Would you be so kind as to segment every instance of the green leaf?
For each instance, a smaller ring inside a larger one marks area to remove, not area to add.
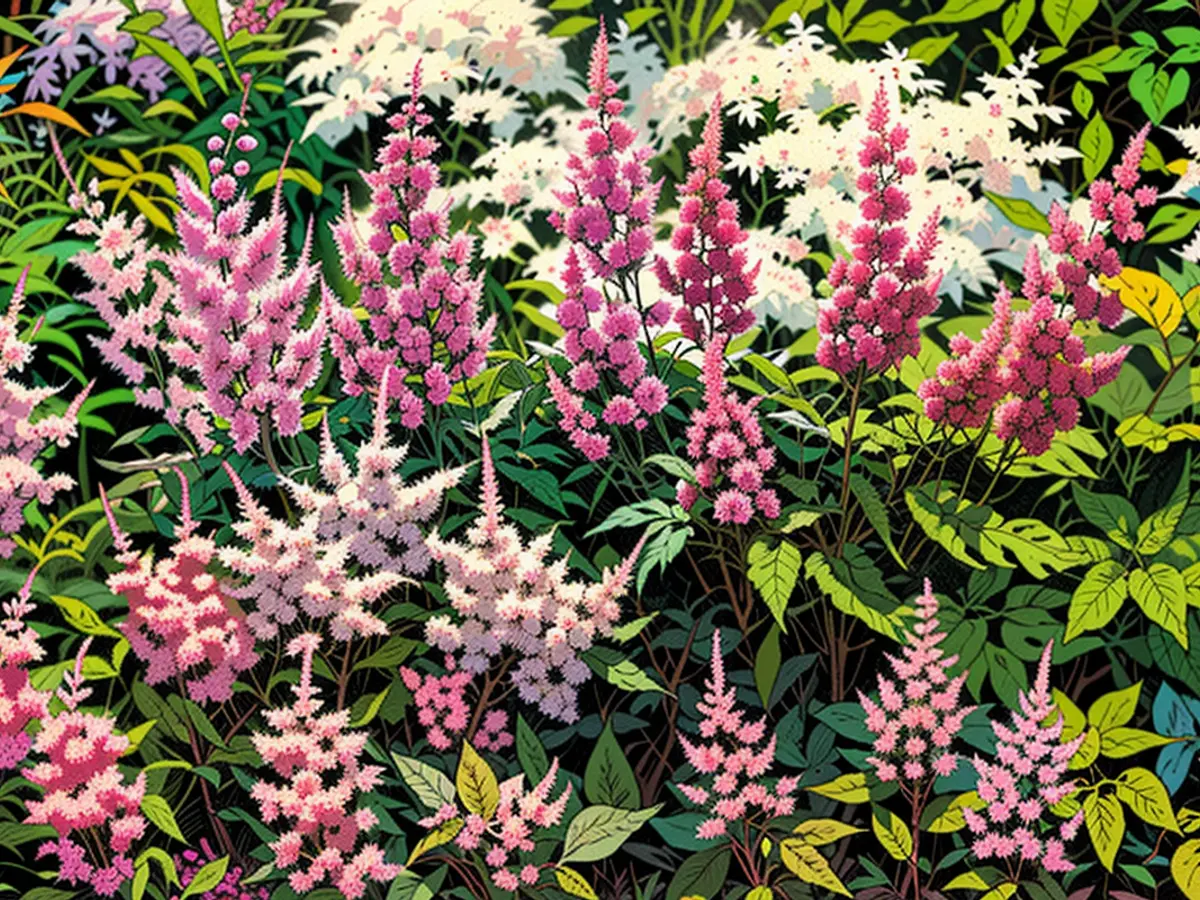
[[[1187,608],[1186,586],[1181,572],[1172,566],[1162,563],[1154,563],[1146,569],[1134,569],[1129,576],[1129,594],[1141,608],[1146,616],[1172,634],[1186,651],[1189,647],[1187,621]]]
[[[975,871],[968,871],[954,878],[944,886],[944,889],[949,890],[969,889],[979,891],[985,891],[989,890],[989,886],[985,880]]]
[[[323,191],[323,184],[305,169],[293,166],[288,166],[282,170],[282,181],[291,181],[300,185],[316,196],[320,196]],[[279,180],[281,174],[279,169],[272,169],[262,174],[257,180],[252,190],[252,194],[259,194],[275,187]],[[242,61],[250,64],[244,57]]]
[[[971,21],[996,11],[1005,4],[1006,0],[950,0],[937,12],[925,16],[918,20],[916,24],[954,23]]]
[[[584,791],[589,802],[630,810],[637,809],[640,804],[640,792],[634,771],[615,737],[610,719],[601,733],[589,757],[584,774]]]
[[[1165,786],[1154,773],[1144,768],[1136,767],[1125,770],[1117,777],[1116,796],[1129,807],[1132,812],[1148,824],[1180,834],[1180,829],[1171,805],[1170,798]]]
[[[431,810],[440,810],[444,805],[456,803],[456,791],[454,783],[441,771],[417,759],[394,753],[392,759],[404,783],[424,806]]]
[[[631,10],[622,15],[628,25],[631,34],[639,28],[663,12],[662,8],[654,7],[649,7]]]
[[[899,640],[904,626],[903,616],[911,612],[910,608],[899,606],[889,612],[883,612],[866,603],[834,574],[830,559],[821,554],[811,554],[805,564],[804,571],[806,576],[814,580],[838,610],[858,618],[874,630],[894,640]]]
[[[928,37],[920,39],[908,48],[908,57],[922,62],[927,66],[931,65],[954,44],[960,33],[956,31],[942,37]]]
[[[748,554],[749,567],[746,576],[757,589],[781,629],[786,631],[785,613],[789,599],[794,591],[799,575],[802,559],[798,547],[786,540],[782,540],[773,548],[769,548],[765,540],[759,540],[752,545]]]
[[[609,648],[596,646],[582,654],[584,659],[592,670],[602,677],[609,683],[629,692],[653,691],[659,693],[668,693],[665,688],[656,682],[643,670],[630,660]]]
[[[881,44],[891,39],[897,32],[911,23],[890,10],[878,10],[867,14],[856,22],[845,37],[846,44],[861,41]]]
[[[1094,97],[1093,92],[1082,83],[1082,81],[1077,81],[1072,90],[1072,104],[1076,110],[1081,116],[1086,118],[1091,111],[1094,105]]]
[[[991,201],[1010,222],[1019,227],[1038,233],[1049,235],[1051,230],[1047,217],[1029,201],[1024,199],[1007,197],[984,190],[983,195]]]
[[[415,860],[429,851],[452,841],[462,829],[464,823],[462,818],[454,818],[435,828],[422,837],[410,853],[407,865],[411,866]]]
[[[180,900],[205,893],[219,885],[225,876],[229,862],[229,856],[218,858],[207,863],[198,870],[180,896]]]
[[[953,798],[942,812],[935,817],[923,830],[933,833],[950,833],[960,830],[966,826],[966,819],[963,810],[967,808],[978,811],[987,805],[974,790],[960,795]]]
[[[780,844],[780,858],[789,871],[802,881],[815,885],[828,891],[848,897],[853,896],[837,876],[824,856],[814,847],[802,839],[786,838]]]
[[[497,778],[489,765],[478,753],[468,741],[464,740],[456,775],[456,789],[466,811],[480,816],[486,821],[491,821],[500,803],[499,785]]]
[[[1036,0],[1018,0],[1005,9],[1002,18],[1002,32],[1005,41],[1011,45],[1017,41],[1025,31],[1036,7]]]
[[[984,648],[984,657],[987,663],[989,679],[997,695],[1010,708],[1019,708],[1019,694],[1028,689],[1027,673],[1024,666],[1016,656],[1006,649],[988,643]]]
[[[684,897],[700,896],[705,897],[716,897],[725,885],[732,854],[730,846],[726,843],[702,850],[686,858],[679,866],[667,888],[666,895],[667,900],[680,900]]]
[[[159,795],[153,794],[145,794],[142,800],[141,810],[148,820],[169,836],[174,838],[182,843],[188,844],[177,824],[170,806],[166,799]]]
[[[872,829],[881,846],[896,860],[907,860],[911,857],[913,849],[913,837],[908,827],[899,816],[894,815],[884,807],[874,807],[872,818]]]
[[[1101,696],[1088,709],[1087,722],[1101,732],[1124,725],[1130,720],[1136,711],[1141,689],[1141,681],[1128,687],[1110,692]]]
[[[1073,483],[1071,488],[1075,504],[1088,522],[1096,527],[1115,543],[1126,549],[1131,548],[1133,539],[1140,522],[1140,517],[1132,504],[1126,499],[1118,495],[1094,493],[1080,487],[1077,483]]]
[[[394,669],[402,664],[417,648],[422,646],[421,642],[398,635],[392,635],[379,649],[355,664],[352,671],[357,671],[368,668]]]
[[[122,635],[117,631],[103,622],[99,615],[82,601],[71,597],[59,595],[52,595],[51,599],[63,613],[63,617],[70,626],[83,633],[89,635],[109,637],[121,639]]]
[[[692,484],[696,484],[696,477],[694,467],[688,462],[670,454],[653,454],[644,460],[644,466],[656,465],[669,474]]]
[[[171,44],[164,40],[147,34],[135,33],[134,37],[142,53],[157,56],[172,69],[203,108],[208,107],[194,68],[185,56]]]
[[[891,533],[891,527],[886,506],[882,498],[871,482],[859,473],[852,473],[849,483],[852,492],[858,501],[867,519],[895,560],[904,569],[908,568],[894,545]]]
[[[1106,626],[1120,609],[1128,595],[1129,583],[1125,566],[1112,560],[1105,560],[1094,565],[1086,574],[1072,596],[1064,638],[1064,642],[1068,642],[1086,631],[1097,630]]]
[[[755,684],[765,709],[769,706],[770,697],[782,664],[782,655],[780,643],[781,631],[778,625],[773,624],[759,648],[755,658],[754,671]]]
[[[1113,152],[1114,143],[1111,131],[1101,114],[1097,113],[1085,126],[1081,134],[1079,149],[1083,157],[1082,167],[1085,178],[1089,181],[1094,180],[1103,170]],[[1062,0],[1050,0],[1050,2],[1062,2]]]
[[[559,865],[569,862],[594,862],[607,858],[619,849],[625,840],[656,814],[662,808],[660,804],[641,810],[626,810],[604,805],[591,806],[580,811],[571,821],[564,839]]]
[[[557,23],[548,33],[547,37],[570,37],[590,28],[598,23],[598,18],[584,16],[572,16]]]
[[[1041,5],[1042,17],[1053,33],[1064,47],[1068,45],[1075,32],[1090,18],[1097,8],[1099,0],[1042,0]]]
[[[1147,242],[1152,244],[1171,243],[1187,238],[1200,224],[1200,210],[1175,203],[1168,203],[1157,207],[1146,228]]]
[[[1178,739],[1135,728],[1117,727],[1102,733],[1100,753],[1109,758],[1126,758],[1142,752],[1176,742]]]
[[[793,829],[793,833],[812,846],[821,846],[832,843],[852,834],[862,833],[865,829],[845,823],[839,820],[826,818],[820,818],[803,821]]]

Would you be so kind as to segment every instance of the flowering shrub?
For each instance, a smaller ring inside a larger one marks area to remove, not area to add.
[[[1200,349],[1200,141],[1189,91],[1200,45],[1191,7],[1171,0],[1141,11],[1084,3],[834,3],[358,2],[108,0],[13,7],[0,63],[0,864],[20,900],[349,897],[376,900],[796,900],[840,895],[871,900],[1200,898],[1195,756],[1200,742],[1200,516],[1195,361]]]

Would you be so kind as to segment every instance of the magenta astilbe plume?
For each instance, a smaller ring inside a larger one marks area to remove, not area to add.
[[[900,124],[890,127],[887,89],[881,81],[866,121],[871,131],[864,140],[858,157],[861,170],[856,185],[861,194],[860,211],[863,222],[854,228],[852,258],[838,257],[827,277],[834,291],[829,301],[823,303],[818,316],[819,342],[816,358],[820,364],[844,375],[864,364],[868,372],[878,372],[900,364],[905,357],[918,355],[920,347],[919,319],[935,311],[938,279],[929,277],[929,263],[938,243],[938,213],[931,215],[912,245],[904,222],[911,211],[910,199],[899,183],[918,171],[913,157],[902,155],[910,136],[906,127]]]
[[[597,416],[585,408],[585,398],[591,397],[602,408],[599,418],[611,427],[645,428],[649,417],[665,409],[669,392],[659,377],[649,373],[639,340],[648,338],[650,328],[664,325],[671,316],[668,302],[642,305],[638,276],[648,262],[653,243],[652,221],[662,182],[650,182],[649,146],[635,146],[637,131],[619,118],[625,105],[616,95],[619,86],[608,75],[608,43],[603,24],[591,55],[588,105],[596,114],[580,123],[586,134],[584,155],[572,154],[568,161],[569,189],[554,192],[565,210],[552,212],[549,220],[570,242],[563,274],[564,298],[557,308],[557,320],[564,330],[564,352],[572,365],[565,383],[552,371],[548,376],[553,398],[562,415],[562,425],[574,446],[592,461],[604,458],[610,452],[608,439],[594,431]]]
[[[74,669],[64,676],[65,686],[57,692],[66,709],[45,719],[32,747],[39,760],[20,773],[43,791],[42,799],[27,801],[28,823],[50,825],[58,834],[58,840],[41,844],[36,856],[57,855],[60,864],[59,879],[69,884],[86,883],[100,896],[112,896],[135,871],[129,852],[132,843],[143,836],[147,823],[139,810],[145,793],[145,774],[141,772],[131,784],[126,782],[116,763],[131,745],[128,738],[115,732],[116,719],[106,714],[98,715],[82,712],[78,706],[92,692],[83,685],[82,665],[91,639],[87,639],[77,655]],[[107,848],[101,860],[89,859],[86,841],[75,841],[74,834],[87,831],[95,842],[106,842],[101,830],[108,827]]]
[[[1011,728],[992,722],[998,746],[994,763],[976,757],[973,763],[978,774],[977,793],[987,805],[979,812],[965,807],[963,811],[969,830],[976,836],[972,846],[976,858],[1039,862],[1048,872],[1069,872],[1075,867],[1064,855],[1064,841],[1072,840],[1083,818],[1082,810],[1059,826],[1059,837],[1047,837],[1039,826],[1044,812],[1074,792],[1074,782],[1063,780],[1070,760],[1087,735],[1081,733],[1067,743],[1059,743],[1065,722],[1052,701],[1048,683],[1052,642],[1044,649],[1033,688],[1019,696],[1020,710],[1013,710]],[[1043,725],[1054,714],[1054,723]]]
[[[899,658],[888,655],[896,680],[878,675],[879,702],[859,692],[859,699],[865,713],[866,728],[875,736],[873,756],[867,758],[881,781],[903,780],[911,787],[934,776],[948,776],[956,770],[957,758],[950,748],[974,706],[963,706],[959,697],[967,673],[951,678],[947,672],[957,662],[957,656],[945,656],[939,645],[947,635],[938,629],[938,603],[927,578],[923,595],[918,598],[916,614],[918,621],[907,635]]]
[[[32,357],[33,346],[20,338],[19,314],[23,306],[28,266],[17,280],[7,314],[0,321],[0,557],[9,557],[15,546],[7,536],[16,532],[23,526],[23,507],[32,500],[49,504],[57,492],[70,489],[76,482],[68,475],[44,475],[35,465],[38,456],[51,445],[66,447],[76,435],[78,413],[91,388],[91,383],[74,398],[62,415],[37,415],[41,404],[57,393],[54,387],[30,388],[9,376],[21,372]]]
[[[214,539],[193,534],[196,524],[190,515],[187,479],[177,470],[182,489],[183,515],[170,556],[156,562],[133,551],[118,528],[103,488],[100,495],[120,551],[117,558],[126,568],[108,577],[108,589],[127,600],[130,613],[120,627],[134,653],[146,663],[145,680],[148,685],[176,679],[184,683],[191,699],[199,703],[228,701],[238,674],[253,667],[258,657],[244,616],[211,571],[218,553]]]
[[[361,763],[370,733],[350,730],[350,709],[320,714],[322,703],[312,682],[312,658],[322,639],[309,632],[290,641],[287,653],[301,657],[301,673],[292,706],[270,710],[265,714],[272,732],[252,735],[254,748],[282,783],[259,779],[250,794],[258,802],[263,821],[270,823],[282,818],[288,827],[271,846],[277,868],[290,870],[289,884],[300,895],[327,881],[350,900],[364,896],[368,882],[387,882],[397,877],[403,866],[386,862],[378,843],[362,843],[358,840],[378,824],[378,818],[368,805],[358,805],[358,796],[379,787],[382,767]]]
[[[1150,124],[1146,124],[1129,142],[1122,156],[1121,162],[1112,168],[1112,180],[1095,179],[1089,187],[1091,214],[1098,222],[1111,222],[1113,235],[1122,243],[1141,240],[1145,235],[1145,227],[1134,219],[1137,208],[1153,205],[1157,199],[1157,189],[1152,186],[1139,186],[1141,164],[1145,151]],[[1090,259],[1072,248],[1069,252],[1080,263],[1086,264]],[[1053,241],[1050,248],[1057,253],[1068,252],[1067,248],[1055,249]],[[1085,310],[1076,310],[1085,318],[1091,317]],[[1115,324],[1100,317],[1103,324]]]
[[[730,189],[722,177],[721,150],[721,97],[719,93],[714,99],[698,145],[690,151],[689,158],[692,168],[680,190],[680,227],[672,234],[672,248],[679,253],[672,267],[662,256],[656,259],[655,272],[664,290],[684,301],[676,311],[675,320],[686,337],[705,346],[717,332],[731,337],[748,329],[754,323],[754,315],[745,305],[754,292],[754,283],[759,265],[747,272],[747,253],[737,246],[746,242],[748,235],[740,226],[738,202],[729,198]]]
[[[558,779],[558,760],[554,759],[540,782],[527,792],[524,787],[524,775],[519,774],[499,784],[499,804],[489,820],[476,813],[462,813],[454,803],[445,804],[436,814],[419,821],[423,828],[433,829],[455,818],[463,818],[463,824],[455,839],[456,845],[465,851],[481,851],[493,882],[501,890],[517,893],[522,886],[531,887],[538,883],[543,868],[523,860],[524,855],[535,853],[538,831],[552,828],[562,821],[572,789],[570,781],[552,802],[549,797]]]
[[[426,737],[435,749],[443,751],[450,749],[453,743],[452,737],[459,735],[466,731],[471,715],[471,709],[466,698],[466,691],[473,678],[472,674],[458,667],[453,656],[446,655],[446,675],[422,674],[407,666],[400,668],[400,675],[405,685],[412,694],[417,710],[417,721],[426,729]]]
[[[220,548],[219,557],[240,581],[228,594],[255,609],[248,616],[249,627],[257,638],[274,638],[280,626],[291,625],[300,613],[329,621],[330,634],[337,640],[388,634],[387,625],[370,610],[381,597],[427,569],[430,559],[420,527],[438,512],[446,492],[458,482],[465,469],[440,471],[412,485],[406,484],[397,471],[406,456],[407,446],[392,446],[388,434],[386,373],[377,401],[372,438],[357,451],[355,472],[335,444],[326,419],[323,428],[319,470],[327,492],[286,478],[283,483],[299,508],[299,521],[294,526],[275,518],[256,501],[227,462],[225,468],[237,490],[243,518],[233,529],[248,546]]]
[[[29,680],[28,665],[42,659],[44,654],[36,633],[23,619],[34,608],[28,597],[29,581],[17,596],[3,603],[0,621],[0,771],[15,768],[24,761],[33,742],[25,730],[31,720],[44,718],[48,713],[49,694],[35,689]]]
[[[319,376],[326,331],[323,311],[319,307],[307,328],[309,298],[319,271],[310,258],[310,238],[290,271],[284,257],[288,223],[281,204],[281,181],[277,184],[266,217],[256,223],[245,177],[251,168],[245,158],[232,159],[258,147],[252,135],[235,136],[244,119],[231,112],[221,121],[228,134],[209,138],[211,184],[208,194],[178,169],[173,172],[180,208],[173,223],[181,246],[172,252],[147,249],[142,219],[127,227],[124,214],[76,222],[77,232],[97,238],[96,250],[79,254],[77,261],[94,285],[84,296],[112,329],[112,334],[96,341],[103,357],[136,386],[140,404],[168,411],[168,421],[185,425],[203,451],[211,448],[215,417],[227,421],[234,449],[240,453],[255,443],[270,424],[284,437],[300,432],[304,393]],[[163,385],[142,389],[149,370],[135,352],[159,350],[175,367]],[[139,306],[138,297],[149,287],[150,299]],[[160,262],[166,273],[148,265]]]
[[[477,675],[508,652],[518,660],[510,675],[522,700],[537,705],[547,716],[570,723],[578,719],[577,689],[592,673],[581,656],[598,638],[610,636],[621,615],[620,600],[628,585],[632,568],[641,549],[641,542],[619,567],[605,570],[601,582],[584,584],[567,580],[567,560],[548,561],[554,532],[546,532],[525,545],[516,527],[501,520],[503,508],[487,438],[483,442],[483,480],[481,514],[466,532],[465,541],[443,539],[435,533],[426,538],[429,551],[446,569],[444,585],[448,599],[458,614],[457,622],[444,614],[428,619],[425,640],[455,657],[462,669]]]
[[[705,784],[678,784],[678,788],[693,804],[703,807],[710,817],[697,826],[697,838],[712,839],[728,834],[733,823],[791,815],[796,804],[792,795],[798,786],[798,779],[790,776],[779,778],[773,787],[762,779],[775,760],[776,737],[773,732],[768,738],[765,720],[747,722],[744,710],[738,708],[733,684],[726,685],[719,630],[713,636],[710,678],[705,683],[706,690],[696,709],[704,716],[699,727],[700,741],[694,742],[681,735],[680,740],[688,761]]]
[[[245,872],[241,866],[230,864],[220,882],[210,889],[198,894],[192,894],[200,900],[269,900],[270,892],[266,887],[243,886],[241,882]],[[182,888],[186,889],[194,880],[201,869],[208,864],[219,859],[220,855],[213,850],[207,838],[201,838],[199,842],[200,850],[186,849],[174,857],[178,877]],[[180,900],[180,894],[171,894],[171,900]]]
[[[484,273],[470,274],[477,239],[464,229],[451,234],[449,201],[438,209],[430,207],[429,196],[440,184],[439,168],[432,158],[439,146],[437,140],[423,132],[433,117],[422,111],[420,63],[413,71],[411,98],[388,122],[391,132],[376,155],[376,169],[361,174],[371,191],[372,206],[366,222],[368,233],[364,242],[350,210],[332,227],[347,278],[361,289],[360,302],[369,315],[366,329],[350,309],[328,294],[325,303],[331,317],[333,351],[339,362],[347,392],[353,395],[381,386],[385,372],[391,371],[389,394],[400,403],[402,425],[415,429],[423,420],[425,402],[438,407],[448,400],[453,384],[476,376],[484,369],[495,318],[479,323]],[[423,396],[419,396],[407,382],[409,375],[422,375]]]
[[[685,509],[690,509],[703,491],[715,494],[713,516],[720,523],[746,524],[756,510],[767,518],[777,518],[780,513],[780,503],[774,490],[765,486],[767,474],[775,464],[774,449],[766,441],[755,411],[759,398],[743,401],[726,385],[724,374],[725,335],[716,335],[706,349],[703,367],[704,394],[702,403],[693,411],[691,423],[687,430],[687,455],[696,462],[695,474],[699,488],[687,482],[679,482],[677,499]]]

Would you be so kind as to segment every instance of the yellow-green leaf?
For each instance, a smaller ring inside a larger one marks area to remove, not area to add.
[[[458,794],[467,810],[480,816],[486,821],[490,821],[494,815],[499,804],[499,786],[496,776],[488,764],[471,745],[468,741],[464,741],[456,776],[456,785]]]
[[[1116,854],[1125,834],[1125,819],[1121,804],[1114,795],[1102,795],[1093,791],[1083,802],[1084,820],[1090,838],[1101,862],[1108,871],[1112,871]]]
[[[301,185],[315,195],[321,195],[323,191],[323,185],[306,169],[289,166],[283,169],[282,177],[284,181],[292,181]],[[257,194],[272,188],[277,184],[280,174],[278,169],[263,173],[254,185],[253,193]]]
[[[1187,608],[1186,587],[1181,571],[1165,563],[1155,563],[1145,569],[1136,569],[1129,575],[1129,593],[1149,619],[1158,624],[1175,637],[1185,651],[1189,646],[1187,620]]]
[[[1117,777],[1116,796],[1129,807],[1131,811],[1144,821],[1175,833],[1181,833],[1179,826],[1171,806],[1170,798],[1165,786],[1154,773],[1144,768],[1136,767],[1124,771]]]
[[[87,635],[110,637],[121,639],[122,635],[104,622],[97,613],[80,600],[71,597],[59,595],[54,595],[50,598],[61,610],[65,619],[70,626]]]
[[[587,900],[598,900],[598,895],[584,876],[577,871],[569,867],[560,865],[555,868],[555,878],[560,888],[569,895]]]
[[[429,851],[452,841],[464,825],[462,818],[454,818],[436,827],[423,837],[414,847],[406,864],[410,867],[418,858]]]
[[[850,804],[866,803],[869,799],[869,793],[866,783],[866,774],[861,772],[844,774],[833,780],[824,784],[807,788],[808,790],[831,799]]]
[[[1184,843],[1177,848],[1171,859],[1170,868],[1172,878],[1183,893],[1186,900],[1200,900],[1200,839],[1193,839]]]
[[[812,819],[801,823],[793,830],[793,834],[797,835],[813,846],[820,846],[834,842],[851,834],[859,833],[866,830],[834,819],[824,818],[822,819]]]
[[[900,817],[883,808],[877,808],[873,811],[872,822],[872,829],[881,846],[896,860],[906,860],[911,857],[913,848],[913,839],[910,830]]]
[[[964,873],[956,877],[946,884],[944,889],[949,890],[968,889],[985,891],[989,889],[989,885],[984,880],[978,873],[972,870]]]
[[[1093,565],[1085,575],[1073,594],[1068,611],[1064,642],[1068,642],[1087,631],[1095,630],[1105,627],[1120,609],[1128,595],[1129,582],[1124,565],[1112,560],[1106,560]]]
[[[1077,750],[1068,763],[1068,769],[1075,770],[1086,768],[1094,763],[1099,754],[1101,743],[1101,732],[1094,728],[1089,728],[1085,734],[1084,739]]]
[[[1109,729],[1127,724],[1136,710],[1140,694],[1141,682],[1137,682],[1129,687],[1108,693],[1100,697],[1089,707],[1087,717],[1090,724],[1103,732]]]
[[[964,827],[966,823],[963,811],[966,807],[977,811],[987,805],[974,790],[959,795],[953,799],[948,807],[930,823],[925,830],[934,833],[949,833],[957,831]]]
[[[1101,741],[1101,753],[1108,758],[1125,758],[1141,752],[1175,742],[1180,739],[1159,735],[1155,733],[1135,728],[1117,727],[1103,733]]]
[[[780,847],[781,860],[791,873],[802,881],[848,897],[853,896],[834,872],[826,859],[818,850],[801,839],[789,838],[781,842]]]

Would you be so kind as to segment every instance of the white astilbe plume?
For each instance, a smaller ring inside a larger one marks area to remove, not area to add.
[[[230,590],[232,597],[255,604],[247,623],[258,638],[274,638],[279,626],[292,624],[300,610],[309,616],[329,619],[330,632],[335,639],[387,634],[386,624],[369,610],[381,596],[428,568],[429,557],[419,525],[435,515],[445,493],[459,481],[465,469],[444,470],[408,486],[397,472],[408,448],[389,443],[385,379],[376,408],[372,438],[357,451],[357,473],[336,447],[325,421],[319,469],[327,491],[286,479],[282,482],[300,510],[295,526],[274,518],[254,498],[229,465],[225,467],[237,490],[244,518],[233,527],[249,547],[222,549],[220,560],[246,582]]]

